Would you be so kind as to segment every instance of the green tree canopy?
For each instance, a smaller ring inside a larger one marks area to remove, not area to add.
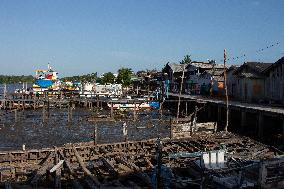
[[[179,64],[190,64],[192,61],[190,57],[192,55],[185,55],[183,60],[179,62],[181,63]]]
[[[115,80],[115,77],[113,73],[112,72],[108,72],[104,74],[101,80],[101,83],[104,84],[110,83],[113,84]]]
[[[79,76],[73,76],[60,78],[64,81],[70,81],[75,82],[73,81],[82,82],[92,82],[97,80],[97,73],[90,73],[92,74],[88,74]]]
[[[22,82],[33,83],[34,81],[34,77],[31,75],[26,76],[24,75],[19,76],[7,75],[0,75],[0,82],[1,84],[6,83],[6,84],[11,83],[17,83]]]
[[[131,77],[133,73],[132,74],[132,69],[130,68],[122,68],[118,70],[117,82],[121,84],[122,84],[123,87],[129,86],[131,83]]]

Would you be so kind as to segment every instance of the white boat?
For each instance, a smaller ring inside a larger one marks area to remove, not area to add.
[[[128,101],[118,101],[116,102],[112,102],[108,103],[108,107],[110,108],[113,107],[113,109],[121,110],[125,110],[127,109],[132,110],[136,109],[137,110],[142,109],[146,109],[153,108],[151,107],[149,102],[136,102],[132,101],[134,102]]]

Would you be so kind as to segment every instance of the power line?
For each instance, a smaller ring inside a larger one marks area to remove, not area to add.
[[[280,42],[279,42],[272,44],[262,48],[259,48],[259,49],[254,52],[256,53],[261,53],[266,50],[274,47],[280,44]],[[247,57],[247,54],[243,54],[241,55],[232,57],[227,59],[227,61],[232,60],[237,60],[242,58]],[[222,61],[223,61],[223,59],[219,60]]]

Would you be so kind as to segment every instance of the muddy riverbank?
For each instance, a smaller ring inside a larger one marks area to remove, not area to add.
[[[85,142],[94,140],[94,128],[97,127],[97,143],[105,143],[120,142],[125,140],[122,130],[123,123],[126,123],[128,131],[128,140],[141,140],[160,137],[167,137],[170,133],[168,123],[162,122],[156,119],[152,121],[152,117],[157,119],[158,115],[154,113],[144,113],[139,115],[137,121],[123,119],[116,121],[110,121],[98,122],[88,121],[90,117],[94,117],[94,112],[85,108],[76,108],[72,113],[72,121],[68,121],[68,110],[64,109],[51,109],[49,118],[43,119],[41,110],[33,110],[17,111],[17,120],[15,120],[15,113],[3,111],[1,112],[0,133],[0,151],[13,150],[22,149],[24,143],[27,149],[46,148],[46,147],[61,146],[67,143],[72,143]],[[126,118],[131,118],[131,113]]]

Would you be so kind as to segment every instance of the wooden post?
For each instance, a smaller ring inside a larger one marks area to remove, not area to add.
[[[183,65],[183,68],[181,84],[179,93],[179,97],[177,111],[177,120],[179,117],[180,105],[180,101],[183,85],[184,73],[185,69],[185,65]]]
[[[42,122],[45,122],[45,100],[43,103],[42,116]]]
[[[57,189],[61,189],[61,167],[59,167],[54,173],[54,188]],[[55,146],[55,155],[54,164],[56,165],[58,164],[60,159],[59,160],[59,156],[57,152],[57,148]]]
[[[134,107],[133,118],[135,122],[136,120],[136,102],[134,102]]]
[[[185,117],[189,116],[188,115],[188,102],[186,100],[185,105]]]
[[[282,140],[284,143],[284,119],[282,119]]]
[[[68,122],[71,122],[72,120],[72,103],[71,101],[68,105]]]
[[[123,132],[124,140],[126,143],[128,139],[127,135],[128,135],[127,125],[125,121],[123,124]]]
[[[97,130],[97,124],[95,124],[94,133],[94,144],[97,145],[98,139],[97,140],[98,135]]]
[[[6,99],[7,95],[7,86],[5,82],[4,87],[4,99]]]
[[[260,161],[259,172],[258,182],[259,188],[264,188],[266,182],[267,172],[267,168],[266,170],[265,165],[263,161]]]
[[[161,121],[163,117],[163,109],[162,111],[163,102],[161,102],[160,105],[160,117]]]
[[[46,98],[48,98],[47,103],[47,118],[51,117],[50,116],[50,106],[49,97]]]
[[[6,99],[4,99],[3,104],[3,109],[6,109]]]
[[[139,93],[139,88],[137,84],[136,92],[137,96]]]
[[[226,68],[226,59],[227,55],[226,53],[226,49],[224,49],[224,85],[225,89],[226,103],[226,122],[225,129],[226,133],[228,131],[229,119],[229,109],[228,96],[227,87],[227,83]]]
[[[162,185],[161,175],[162,157],[162,143],[159,137],[157,140],[157,156],[156,154],[157,160],[157,180],[156,178],[157,182],[157,187],[156,187],[157,189],[162,188],[163,188]]]
[[[173,139],[173,128],[172,119],[170,119],[170,139]]]
[[[113,118],[113,102],[111,102],[111,118]]]
[[[15,122],[17,122],[17,116],[18,118],[17,113],[17,109],[13,110],[15,111]]]
[[[197,116],[197,111],[198,109],[196,105],[195,108],[195,109],[193,117],[191,124],[190,132],[192,132],[190,134],[192,135],[195,130],[196,132],[196,128]]]

